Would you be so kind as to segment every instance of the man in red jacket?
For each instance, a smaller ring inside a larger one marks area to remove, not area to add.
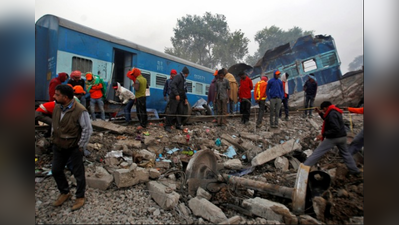
[[[240,112],[242,115],[241,121],[244,125],[245,124],[249,121],[251,104],[251,91],[253,88],[253,84],[251,79],[242,71],[238,74],[240,77],[240,85],[238,93],[240,102]]]
[[[58,77],[56,77],[51,80],[49,84],[49,101],[54,101],[55,88],[57,85],[61,84],[67,80],[68,78],[68,74],[64,72],[62,72],[58,74]]]

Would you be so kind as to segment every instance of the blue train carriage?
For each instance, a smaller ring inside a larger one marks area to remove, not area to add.
[[[342,78],[342,74],[340,68],[341,63],[337,52],[334,40],[331,36],[317,35],[315,36],[309,35],[298,38],[294,43],[288,43],[266,51],[263,57],[256,64],[250,76],[253,80],[254,84],[259,80],[261,74],[265,74],[269,79],[273,77],[273,73],[275,69],[279,69],[283,73],[287,73],[290,75],[288,79],[290,98],[290,107],[293,108],[303,107],[304,98],[303,86],[308,78],[308,74],[313,73],[317,79],[318,87],[318,95],[316,96],[315,105],[316,105],[329,98],[329,95],[334,93],[328,93],[329,86],[333,83],[337,83]]]
[[[105,82],[107,86],[107,92],[106,96],[108,100],[117,100],[111,86],[113,82],[118,82],[125,87],[133,91],[132,81],[126,77],[127,71],[134,67],[139,68],[149,84],[150,92],[150,97],[147,98],[147,108],[151,109],[155,109],[160,112],[164,111],[166,104],[163,97],[163,89],[165,82],[170,76],[170,72],[173,68],[179,73],[186,65],[189,69],[190,73],[187,79],[188,93],[187,92],[189,102],[192,106],[200,97],[206,100],[210,84],[213,78],[213,70],[179,58],[160,52],[151,49],[110,35],[52,15],[45,15],[36,22],[35,29],[36,61],[35,74],[35,101],[46,101],[49,99],[48,92],[49,83],[52,78],[56,77],[59,72],[67,72],[69,75],[73,70],[78,70],[82,71],[82,75],[89,71],[100,76]],[[114,105],[113,108],[120,107]]]

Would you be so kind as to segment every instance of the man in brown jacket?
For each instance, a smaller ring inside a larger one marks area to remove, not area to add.
[[[74,91],[69,85],[58,85],[55,89],[54,98],[57,104],[55,105],[52,119],[53,151],[52,174],[57,184],[60,194],[58,198],[53,204],[55,206],[60,206],[71,197],[71,195],[68,182],[65,176],[64,169],[69,159],[71,162],[72,172],[77,182],[76,200],[71,210],[76,210],[82,207],[85,202],[85,188],[86,184],[85,179],[85,171],[83,161],[84,150],[93,131],[89,115],[85,107],[79,103],[74,98]]]

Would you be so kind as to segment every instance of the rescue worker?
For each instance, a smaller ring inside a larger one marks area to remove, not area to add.
[[[121,83],[117,82],[113,84],[113,88],[115,91],[115,96],[118,96],[122,104],[127,104],[124,109],[125,119],[126,122],[123,124],[121,125],[129,125],[131,122],[131,109],[134,104],[135,97],[134,93],[120,85],[120,84]]]
[[[256,127],[259,128],[261,127],[265,109],[265,105],[266,99],[267,98],[266,91],[268,80],[267,76],[262,76],[260,81],[255,84],[254,95],[255,102],[259,104],[259,112],[256,124],[257,124]]]
[[[136,68],[131,69],[133,70],[128,71],[127,76],[130,79],[134,81],[133,86],[135,91],[136,103],[136,110],[138,119],[141,125],[136,128],[139,130],[143,128],[146,128],[148,121],[147,111],[146,104],[146,96],[147,82],[146,78],[142,75],[140,70]]]
[[[251,90],[253,89],[253,85],[252,80],[245,74],[246,73],[242,71],[237,74],[240,76],[240,86],[238,92],[240,104],[240,113],[242,114],[241,123],[246,124],[249,120],[250,116],[251,102]]]
[[[281,104],[281,102],[284,96],[283,86],[282,82],[279,78],[281,73],[279,70],[275,70],[274,73],[274,77],[268,81],[267,87],[266,90],[267,98],[269,99],[270,103],[270,127],[273,128],[278,128],[278,115],[280,110]]]
[[[81,73],[82,75],[81,71],[77,70],[76,70],[72,72],[71,71],[70,78],[68,81],[68,84],[71,84],[73,88],[74,87],[77,85],[80,85],[85,93],[86,93],[86,89],[85,80],[82,78]],[[86,97],[87,96],[83,95],[79,97],[79,100],[82,105],[86,107]],[[76,94],[76,91],[75,92]]]
[[[68,74],[64,72],[62,72],[58,74],[58,76],[52,79],[49,84],[49,101],[54,101],[54,97],[53,97],[55,93],[55,89],[57,85],[61,84],[67,80],[68,78]]]
[[[171,92],[170,99],[169,114],[176,115],[180,115],[184,113],[184,105],[188,105],[188,101],[186,93],[187,88],[185,79],[189,74],[189,69],[185,66],[182,71],[177,75],[174,77],[170,85],[171,85]],[[170,134],[171,130],[171,126],[176,122],[176,129],[182,130],[182,117],[180,116],[167,116],[166,121],[165,131],[169,132]]]
[[[105,116],[104,103],[102,99],[105,93],[105,85],[102,80],[98,75],[94,75],[90,72],[88,72],[87,74],[86,72],[87,88],[88,92],[89,90],[90,96],[90,109],[93,122],[94,121],[96,121],[95,108],[95,104],[97,103],[101,113],[101,119],[105,121]]]

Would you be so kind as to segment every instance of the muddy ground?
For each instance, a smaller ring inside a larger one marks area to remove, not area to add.
[[[157,149],[167,158],[178,157],[182,163],[175,166],[184,171],[190,156],[175,152],[172,156],[166,153],[167,149],[200,150],[207,149],[216,150],[222,154],[227,150],[228,146],[216,146],[215,141],[223,134],[238,137],[245,141],[251,141],[239,136],[243,132],[255,134],[266,131],[273,132],[273,137],[252,143],[264,150],[292,139],[298,140],[303,148],[285,155],[288,159],[295,158],[302,162],[306,159],[305,150],[314,150],[319,142],[313,139],[321,131],[322,120],[317,115],[311,119],[320,127],[312,126],[310,119],[301,117],[302,113],[292,112],[289,121],[280,121],[279,129],[272,129],[268,127],[269,121],[268,114],[265,114],[262,128],[255,128],[254,116],[248,124],[241,124],[239,116],[228,118],[228,125],[224,127],[219,127],[213,122],[197,122],[183,126],[188,128],[187,132],[173,129],[171,134],[164,131],[162,122],[152,122],[145,130],[135,131],[137,125],[129,125],[134,134],[115,134],[105,130],[94,130],[88,149],[91,154],[85,158],[86,171],[91,170],[97,166],[102,166],[107,169],[109,168],[104,160],[107,153],[115,149],[115,144],[118,140],[127,139],[155,137]],[[57,199],[58,193],[53,177],[43,175],[51,166],[51,151],[47,145],[42,150],[43,154],[37,155],[36,168],[35,197],[36,201],[35,212],[35,223],[42,223],[168,223],[207,224],[211,222],[195,216],[191,213],[189,219],[177,210],[164,211],[151,198],[145,185],[141,184],[126,188],[119,188],[113,183],[105,192],[88,187],[86,192],[87,202],[83,208],[71,213],[69,205],[55,208],[50,204]],[[347,224],[352,217],[364,217],[363,177],[359,178],[348,176],[348,171],[336,147],[324,156],[311,170],[321,170],[333,175],[329,189],[320,195],[327,201],[325,213],[318,219],[327,224]],[[240,223],[256,224],[268,222],[267,220],[254,216],[249,216],[233,209],[229,205],[238,205],[246,198],[260,197],[281,203],[291,208],[291,200],[264,193],[239,189],[228,186],[212,194],[212,202],[222,209],[228,218],[239,214],[243,219]],[[243,176],[247,178],[288,187],[294,187],[296,171],[291,163],[287,172],[276,168],[273,160],[255,168],[252,172]],[[354,136],[363,128],[363,115],[345,113],[344,117],[348,125],[353,124],[353,133],[349,129],[348,136]],[[246,154],[237,150],[235,158],[241,159],[244,168],[249,168],[251,163],[241,157]],[[190,197],[184,188],[176,191],[181,195],[180,201],[186,204]],[[317,219],[311,200],[308,201],[305,213]],[[363,171],[363,166],[362,154],[357,154],[356,159],[358,167]],[[36,140],[42,139],[44,132],[36,130]],[[135,149],[124,149],[126,156],[132,155]],[[189,141],[180,140],[176,137],[186,138],[187,134],[191,135]],[[223,169],[223,173],[240,172]],[[220,162],[227,161],[228,157],[221,157]],[[133,159],[137,164],[139,159]],[[143,150],[148,146],[142,145]],[[74,185],[72,179],[69,184]],[[66,177],[70,177],[69,171]],[[148,132],[149,136],[143,135]]]

